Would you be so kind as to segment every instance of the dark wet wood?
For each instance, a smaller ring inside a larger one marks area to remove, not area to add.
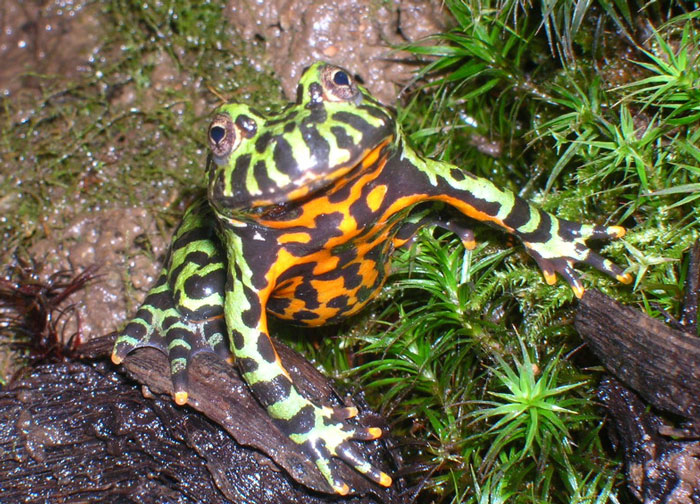
[[[315,493],[298,484],[258,451],[240,445],[213,421],[189,407],[178,407],[166,396],[145,397],[139,387],[103,361],[95,364],[69,363],[39,366],[0,392],[0,501],[33,503],[56,502],[112,502],[247,503],[256,504],[337,502],[334,496]],[[341,501],[357,503],[400,502],[395,488]],[[254,414],[242,424],[255,432],[262,430],[255,423],[259,421]],[[148,359],[143,356],[133,360],[146,363]],[[268,438],[275,443],[275,435],[268,432]],[[285,447],[278,444],[277,449],[282,453]]]
[[[575,326],[583,338],[609,371],[627,386],[636,391],[648,402],[659,409],[691,419],[700,418],[700,338],[690,336],[685,332],[669,328],[663,323],[647,316],[636,309],[623,305],[595,290],[588,290],[582,299],[576,315]]]
[[[623,449],[627,476],[627,486],[635,497],[644,503],[695,504],[700,501],[700,443],[697,439],[681,440],[661,435],[667,427],[662,419],[649,409],[639,396],[611,377],[605,377],[600,385],[598,394],[612,418],[615,430],[612,434],[616,444]]]
[[[331,491],[313,463],[303,456],[292,441],[279,431],[264,410],[250,393],[235,367],[221,360],[212,354],[200,354],[193,361],[189,376],[189,406],[199,411],[229,432],[239,444],[254,448],[266,454],[299,483],[317,492],[327,492]],[[172,395],[172,384],[170,379],[167,360],[161,352],[150,348],[141,348],[128,355],[121,367],[134,380],[147,386],[152,393]],[[342,406],[327,379],[314,368],[307,360],[280,342],[274,343],[285,366],[300,387],[301,393],[324,404]],[[378,493],[390,501],[396,498],[394,494],[395,487],[388,490],[378,486],[338,460],[334,460],[353,494]],[[396,469],[387,465],[387,460],[391,459],[386,446],[386,438],[372,442],[357,442],[356,446],[371,463],[391,474]],[[93,358],[109,353],[113,343],[112,337],[100,340],[95,340],[81,347],[80,351],[83,356]],[[380,416],[367,412],[366,405],[358,404],[362,412],[356,419],[361,425],[382,427],[384,431],[388,430]]]

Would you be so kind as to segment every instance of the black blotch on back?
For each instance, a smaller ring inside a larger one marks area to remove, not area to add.
[[[330,130],[334,136],[336,140],[337,145],[342,148],[351,149],[355,147],[354,142],[351,136],[347,134],[347,132],[345,128],[338,126],[333,126]]]
[[[272,189],[277,187],[276,183],[268,176],[268,172],[266,164],[264,161],[260,160],[254,166],[253,171],[255,180],[257,181],[260,189],[265,193],[273,192]],[[271,190],[266,190],[266,188],[270,188]]]
[[[293,152],[288,142],[282,137],[278,137],[273,151],[273,157],[276,168],[282,172],[290,176],[294,181],[294,177],[298,174],[298,164],[293,156]]]
[[[315,126],[305,122],[301,127],[302,136],[309,149],[313,154],[316,160],[315,167],[327,168],[329,164],[329,160],[330,146],[327,140],[320,134]]]
[[[278,375],[270,381],[261,381],[256,383],[251,386],[252,391],[265,407],[289,396],[292,384],[284,375]]]
[[[504,223],[508,226],[514,229],[517,229],[531,220],[530,205],[524,200],[516,197],[514,205],[507,217],[504,219]]]
[[[543,211],[537,210],[540,215],[540,222],[536,229],[529,233],[524,233],[519,236],[521,240],[527,242],[542,243],[551,239],[551,234],[552,224],[550,215]],[[560,233],[567,230],[560,227]]]
[[[231,174],[231,188],[234,192],[233,196],[235,197],[238,193],[245,192],[247,196],[247,185],[246,181],[251,160],[251,157],[248,153],[237,158],[233,172]],[[217,185],[220,183],[222,194],[224,189],[223,177],[221,177]],[[221,174],[225,173],[222,169]]]
[[[363,137],[368,133],[372,132],[376,129],[368,123],[364,118],[359,115],[348,112],[342,111],[333,113],[332,120],[347,124],[357,131],[363,132]],[[364,146],[364,142],[362,139],[359,144]]]
[[[308,432],[315,426],[315,414],[311,405],[308,405],[303,408],[293,417],[285,423],[284,431],[289,435],[294,433],[303,434]]]
[[[451,177],[457,181],[460,181],[465,179],[465,173],[461,170],[457,168],[451,168],[450,173]]]
[[[264,152],[267,148],[271,141],[272,137],[271,133],[268,130],[260,135],[257,139],[255,143],[255,148],[258,153]]]

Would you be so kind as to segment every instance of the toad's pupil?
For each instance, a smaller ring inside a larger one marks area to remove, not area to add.
[[[214,126],[210,128],[210,137],[213,142],[217,144],[224,138],[225,134],[226,133],[224,128],[220,126]]]
[[[348,76],[345,72],[341,71],[339,71],[334,74],[333,80],[335,84],[340,85],[344,85],[346,86],[350,84],[350,81]]]

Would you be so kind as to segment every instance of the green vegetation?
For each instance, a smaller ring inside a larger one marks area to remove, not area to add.
[[[620,0],[527,3],[513,0],[447,0],[457,25],[451,31],[409,49],[426,63],[398,112],[414,143],[431,156],[446,159],[514,191],[562,217],[590,222],[620,223],[629,229],[627,237],[603,247],[603,253],[637,275],[633,287],[624,286],[589,269],[581,270],[585,285],[646,308],[650,314],[677,314],[687,269],[686,249],[700,234],[698,197],[700,193],[700,14],[682,2],[650,3]],[[344,325],[346,339],[309,340],[305,331],[299,343],[330,375],[361,382],[369,400],[387,416],[395,436],[404,440],[412,485],[421,493],[420,502],[489,503],[629,503],[619,462],[609,458],[598,435],[602,420],[593,395],[600,370],[592,359],[576,351],[581,342],[571,325],[575,297],[564,281],[547,287],[534,262],[503,234],[475,224],[478,248],[466,252],[457,238],[437,230],[423,230],[414,248],[397,253],[395,274],[371,312]],[[270,77],[253,70],[242,56],[256,48],[246,47],[223,21],[218,3],[173,1],[146,4],[124,0],[106,2],[105,39],[93,73],[72,80],[35,75],[39,93],[0,99],[0,152],[4,166],[0,184],[4,265],[17,247],[61,229],[73,216],[100,206],[148,205],[155,217],[174,225],[200,179],[204,156],[204,135],[210,112],[218,99],[236,99],[264,105],[280,93]],[[336,334],[335,327],[317,333]]]

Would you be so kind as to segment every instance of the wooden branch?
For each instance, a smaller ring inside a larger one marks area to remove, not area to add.
[[[582,298],[575,319],[576,329],[609,371],[629,387],[636,391],[650,403],[661,410],[677,414],[690,419],[700,418],[700,339],[670,328],[659,321],[651,318],[635,309],[623,305],[595,290],[589,290]]]
[[[294,480],[315,491],[328,493],[332,491],[315,466],[286,435],[279,430],[251,393],[235,367],[210,354],[201,354],[196,356],[190,368],[188,389],[189,393],[188,405],[199,411],[225,429],[240,444],[252,447],[266,454],[288,473]],[[275,341],[275,346],[285,366],[298,385],[301,393],[322,404],[342,406],[327,379],[314,368],[308,361],[279,341]],[[172,395],[172,387],[167,359],[163,353],[151,348],[142,348],[134,351],[126,357],[122,365],[127,374],[139,383],[146,385],[152,393]],[[351,489],[350,494],[365,494],[369,492],[383,494],[386,490],[367,479],[353,469],[336,459],[341,476]],[[391,474],[394,469],[387,466],[387,460],[392,459],[386,449],[386,437],[373,442],[356,442],[357,449],[374,465]],[[80,348],[82,355],[93,358],[111,351],[113,337],[102,341],[94,340]],[[355,420],[365,426],[380,426],[384,432],[389,431],[382,418],[368,411],[366,405],[360,404],[359,408],[362,412]]]
[[[294,481],[258,451],[243,447],[215,423],[191,408],[178,406],[168,397],[148,397],[105,361],[91,365],[76,362],[41,366],[27,371],[24,376],[0,391],[0,501],[33,504],[49,502],[163,502],[223,504],[230,503],[265,504],[326,504],[339,501],[335,496],[314,493]],[[400,502],[397,490],[388,489],[381,492],[351,499],[353,503],[375,504]],[[255,429],[250,418],[246,424]]]

